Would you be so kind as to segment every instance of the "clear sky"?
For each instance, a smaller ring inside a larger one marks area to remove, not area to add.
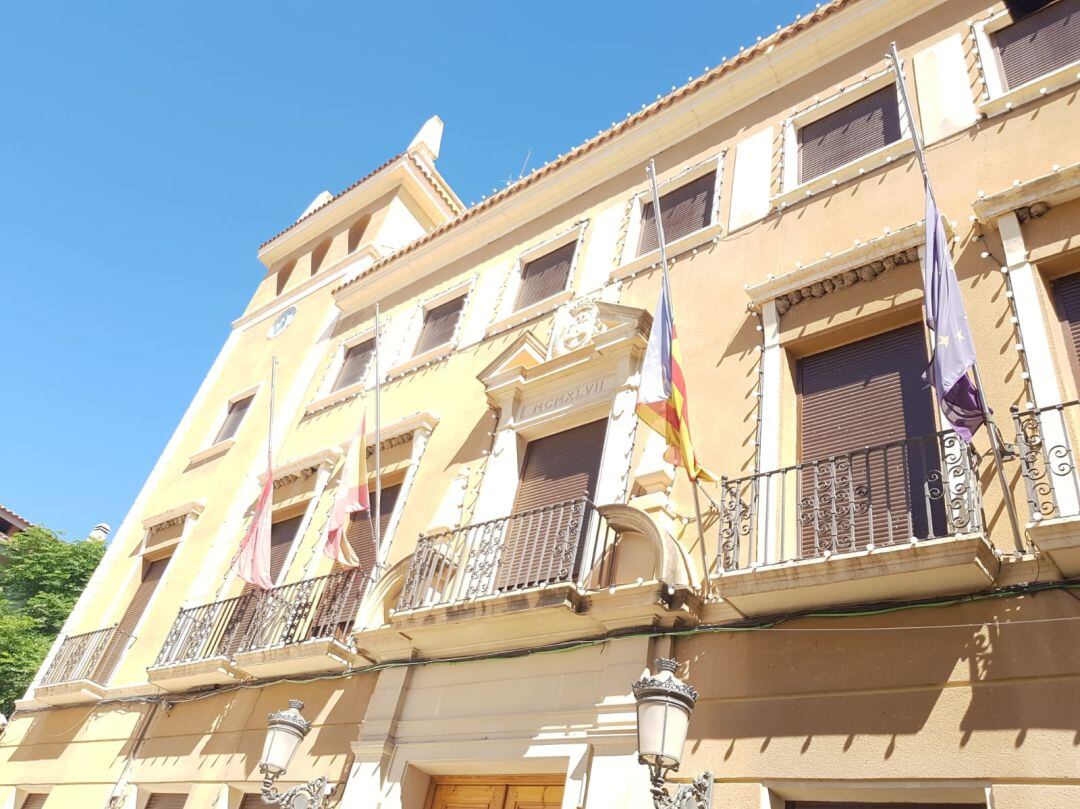
[[[447,124],[438,167],[466,204],[519,175],[524,165],[539,166],[751,42],[812,9],[814,2],[716,2],[673,6],[663,2],[429,3],[428,2],[7,3],[0,13],[0,234],[3,282],[0,352],[0,503],[77,539],[101,520],[117,527],[263,272],[255,248],[297,216],[322,189],[338,191],[404,147],[427,118],[438,113]]]

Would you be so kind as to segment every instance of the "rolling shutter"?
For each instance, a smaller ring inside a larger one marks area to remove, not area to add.
[[[270,571],[270,580],[276,584],[283,569],[293,543],[296,538],[299,527],[303,519],[303,514],[273,523],[271,528]]]
[[[215,439],[214,443],[218,443],[232,438],[236,433],[252,401],[253,397],[249,397],[230,403],[226,417]]]
[[[580,509],[544,509],[559,503],[594,494],[601,461],[607,420],[600,420],[530,442],[527,447],[513,513],[520,516],[510,521],[503,542],[496,579],[496,588],[503,590],[532,586],[543,582],[568,579],[575,572],[566,565],[566,553],[574,555],[574,568],[580,555],[580,539],[589,513]],[[559,539],[564,546],[568,539],[574,545],[561,554],[557,546]],[[574,520],[581,521],[575,533],[573,524]]]
[[[346,532],[346,539],[360,561],[360,569],[370,574],[375,567],[377,554],[373,529],[375,499],[373,489],[368,496],[371,507],[370,518],[368,512],[359,512],[351,515]],[[402,485],[384,486],[381,493],[379,526],[381,539],[385,542],[387,531]]]
[[[923,492],[929,470],[940,470],[936,439],[904,443],[904,439],[934,434],[936,428],[930,391],[921,377],[928,364],[923,328],[916,324],[805,358],[799,361],[800,427],[799,516],[802,556],[815,556],[830,548],[846,550],[928,536],[929,529],[942,530],[945,522],[939,499],[928,510]]]
[[[263,802],[259,794],[245,794],[238,808],[239,809],[266,809],[267,804]]]
[[[577,243],[574,241],[543,256],[525,264],[521,272],[521,280],[514,307],[514,312],[564,291],[566,287]]]
[[[335,380],[332,390],[336,391],[360,382],[374,352],[374,339],[372,339],[351,347],[346,351],[341,368]]]
[[[711,222],[716,173],[710,172],[660,197],[661,214],[667,244],[706,226]],[[638,256],[658,248],[657,232],[652,201],[643,204],[641,218],[641,232],[638,249]]]
[[[426,312],[421,333],[414,354],[420,354],[449,342],[453,337],[455,329],[463,307],[465,298],[461,296],[431,309]]]
[[[896,85],[891,84],[798,129],[799,183],[806,182],[900,139],[901,133]]]
[[[1007,88],[1014,88],[1080,59],[1080,0],[1060,0],[992,34],[992,40]]]
[[[184,794],[172,793],[152,793],[144,809],[184,809],[188,796]]]
[[[1080,272],[1055,280],[1052,285],[1055,302],[1059,319],[1065,331],[1067,342],[1072,351],[1074,374],[1080,363]]]
[[[811,801],[787,801],[784,809],[986,809],[985,804],[980,804],[900,803],[823,802]]]
[[[43,809],[45,802],[49,795],[45,793],[33,793],[26,796],[19,809]]]
[[[117,626],[118,630],[111,639],[96,670],[94,680],[102,685],[106,685],[115,667],[128,644],[140,619],[144,613],[165,572],[171,557],[164,557],[144,565],[141,579],[122,617]]]

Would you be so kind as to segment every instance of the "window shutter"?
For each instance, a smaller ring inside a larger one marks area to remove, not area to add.
[[[266,805],[262,800],[261,795],[257,794],[245,794],[238,808],[239,809],[265,809]]]
[[[290,550],[296,537],[300,524],[303,519],[302,515],[272,523],[271,534],[271,548],[270,575],[271,581],[276,583],[283,569]]]
[[[1080,0],[1060,0],[992,34],[992,40],[1007,88],[1014,88],[1080,59]]]
[[[253,397],[246,397],[246,398],[233,402],[229,406],[226,417],[215,439],[215,443],[227,440],[233,437],[237,431],[252,401]]]
[[[854,540],[854,547],[865,547],[872,539],[877,546],[892,541],[927,536],[930,527],[923,490],[928,470],[940,468],[936,441],[901,443],[903,439],[932,434],[936,429],[931,393],[921,377],[928,363],[922,325],[915,324],[799,360],[800,428],[799,518],[803,556],[818,556],[834,535],[843,549]],[[945,524],[939,499],[928,515],[937,531]],[[886,444],[890,446],[865,452],[857,451]],[[857,452],[848,462],[846,453]]]
[[[661,214],[667,244],[706,226],[711,222],[716,173],[710,172],[660,197]],[[648,201],[642,207],[638,256],[659,247],[652,201]]]
[[[43,809],[48,795],[47,793],[33,793],[26,796],[21,805],[20,809]]]
[[[345,353],[342,365],[335,380],[332,390],[336,391],[360,382],[374,352],[374,339],[350,347]]]
[[[877,803],[843,802],[793,801],[787,801],[784,809],[986,809],[986,804],[959,804],[951,803],[947,804],[935,803]]]
[[[184,794],[172,793],[152,793],[144,809],[184,809],[188,796]]]
[[[514,312],[564,291],[566,287],[577,243],[574,241],[548,254],[529,262],[522,268],[520,285],[514,307]]]
[[[1052,284],[1052,289],[1058,316],[1065,332],[1066,340],[1071,351],[1071,358],[1075,374],[1080,367],[1080,272],[1057,279]]]
[[[375,496],[372,488],[369,497],[371,512],[370,520],[367,512],[360,512],[352,515],[346,532],[346,539],[356,554],[361,563],[361,571],[371,574],[377,559],[377,552],[372,524],[374,519]],[[385,542],[386,534],[395,505],[401,489],[401,484],[383,487],[381,495],[380,510],[380,535]]]
[[[896,85],[891,84],[798,129],[799,169],[799,183],[806,182],[900,139],[901,133]]]
[[[524,464],[513,510],[514,515],[532,511],[587,495],[593,497],[598,476],[607,424],[607,420],[600,420],[530,442],[526,447]],[[505,535],[496,578],[496,588],[504,590],[530,586],[558,578],[558,560],[551,552],[551,547],[565,530],[569,509],[561,513],[555,510],[511,521]],[[578,541],[584,529],[588,513],[583,513],[581,529],[576,537],[563,537],[562,541]]]
[[[415,350],[415,354],[420,354],[449,342],[452,338],[464,304],[464,295],[428,310],[425,316],[421,334]]]
[[[144,565],[141,579],[130,602],[117,626],[119,631],[112,637],[98,664],[94,677],[95,681],[103,685],[107,684],[114,669],[129,642],[131,636],[145,611],[165,572],[171,557],[165,557]]]

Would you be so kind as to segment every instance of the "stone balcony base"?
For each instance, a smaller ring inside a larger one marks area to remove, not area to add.
[[[918,541],[811,559],[792,561],[721,573],[713,578],[712,591],[746,616],[761,616],[841,605],[975,592],[991,585],[999,574],[1000,562],[988,540],[981,533]]]
[[[171,691],[180,691],[204,686],[229,684],[241,678],[242,674],[224,655],[203,660],[151,667],[147,669],[149,682]]]
[[[236,654],[233,659],[233,666],[242,673],[258,679],[281,676],[300,675],[333,671],[341,671],[353,665],[357,659],[355,652],[343,643],[334,639],[315,639],[302,642]]]
[[[1047,554],[1065,577],[1069,578],[1080,576],[1080,516],[1071,516],[1029,522],[1027,526],[1027,533],[1033,544],[1043,553]]]
[[[35,689],[33,694],[35,701],[52,706],[59,706],[98,701],[102,699],[107,691],[105,687],[91,680],[85,678],[61,683],[39,686]]]

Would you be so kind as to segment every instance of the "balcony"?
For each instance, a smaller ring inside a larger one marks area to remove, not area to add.
[[[719,543],[714,591],[746,615],[762,615],[832,605],[975,591],[987,586],[996,576],[999,561],[985,536],[978,457],[954,432],[946,431],[869,447],[720,483]]]
[[[149,681],[171,690],[227,683],[242,677],[260,678],[346,669],[356,658],[349,639],[354,619],[370,579],[365,571],[348,570],[264,590],[251,590],[236,597],[181,610],[168,635],[155,663],[149,669]]]
[[[523,644],[536,645],[645,623],[672,624],[685,614],[691,567],[682,548],[669,536],[661,535],[649,516],[626,505],[595,506],[587,497],[578,498],[421,538],[400,575],[400,592],[386,628],[363,634],[364,653],[376,661],[415,651],[426,654],[472,653]],[[483,630],[478,632],[476,618],[484,618]]]
[[[105,687],[119,657],[131,638],[129,634],[115,626],[64,638],[51,662],[34,691],[34,699],[52,705],[64,705],[101,699],[105,693]]]
[[[1080,576],[1080,482],[1077,475],[1074,438],[1080,417],[1080,402],[1072,401],[1067,403],[1022,411],[1013,406],[1012,414],[1016,437],[1015,450],[1020,462],[1028,509],[1027,533],[1038,549],[1049,556],[1065,577]]]

